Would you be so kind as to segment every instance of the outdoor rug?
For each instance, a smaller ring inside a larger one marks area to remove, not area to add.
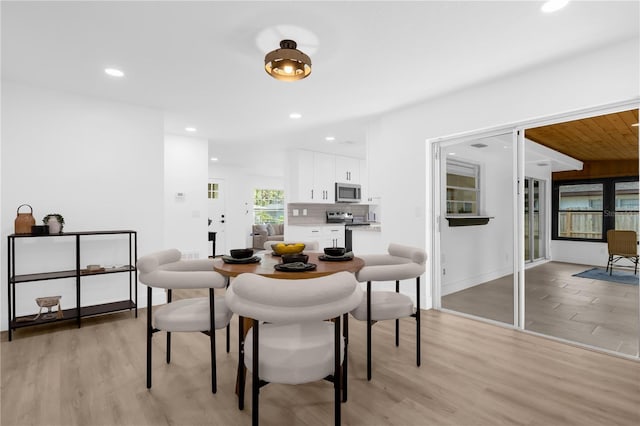
[[[573,275],[573,276],[592,279],[607,281],[630,285],[638,285],[639,281],[640,271],[638,276],[632,272],[616,270],[614,269],[612,276],[602,268],[593,268],[588,270]]]

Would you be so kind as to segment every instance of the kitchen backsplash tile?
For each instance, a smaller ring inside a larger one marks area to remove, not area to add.
[[[352,213],[354,218],[361,217],[366,220],[369,209],[369,205],[349,204],[342,203],[340,204],[314,204],[291,203],[287,205],[288,225],[303,225],[322,224],[326,223],[326,211],[339,211]],[[294,217],[294,210],[298,210],[298,215]],[[306,208],[306,216],[302,214]]]

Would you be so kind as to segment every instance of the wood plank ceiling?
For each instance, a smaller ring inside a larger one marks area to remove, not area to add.
[[[528,139],[585,162],[615,160],[638,160],[639,156],[638,109],[544,126],[525,130],[525,135]]]

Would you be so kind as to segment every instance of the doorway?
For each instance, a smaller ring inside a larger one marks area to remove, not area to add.
[[[546,254],[545,227],[545,194],[546,182],[536,178],[526,177],[524,183],[524,210],[525,214],[524,239],[524,256],[525,263],[531,263],[545,258]]]
[[[638,108],[627,103],[605,108],[590,110],[558,118],[512,126],[518,140],[512,144],[515,153],[502,159],[501,174],[503,181],[493,183],[489,175],[465,173],[481,181],[480,191],[475,199],[470,185],[456,184],[466,190],[457,194],[445,186],[446,157],[464,154],[468,164],[479,163],[481,168],[492,172],[499,170],[476,151],[470,156],[464,145],[480,147],[488,145],[485,132],[432,140],[432,201],[434,213],[433,240],[434,306],[483,319],[512,325],[516,328],[589,347],[636,358],[640,355],[640,293],[637,275],[619,268],[605,277],[597,278],[599,269],[605,270],[607,258],[606,229],[634,230],[640,236],[638,190]],[[476,198],[482,204],[487,215],[496,217],[483,226],[450,227],[445,216],[456,210],[460,214],[473,213]],[[517,209],[511,226],[492,227],[506,211],[484,198],[497,188],[509,194]],[[495,261],[505,247],[512,251],[514,258],[512,270],[501,269],[498,279]],[[465,196],[463,208],[448,208],[460,205],[443,192]],[[460,272],[471,268],[475,276],[457,281]],[[496,246],[492,246],[502,235],[513,239]],[[498,185],[509,181],[518,182],[511,189]],[[626,281],[625,273],[633,276]],[[566,140],[581,140],[571,144]]]

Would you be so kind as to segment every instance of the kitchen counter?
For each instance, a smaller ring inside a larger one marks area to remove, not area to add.
[[[362,232],[381,232],[381,224],[379,223],[370,223],[369,225],[365,225],[359,224],[355,225],[351,224],[345,224],[345,229],[353,231]]]

